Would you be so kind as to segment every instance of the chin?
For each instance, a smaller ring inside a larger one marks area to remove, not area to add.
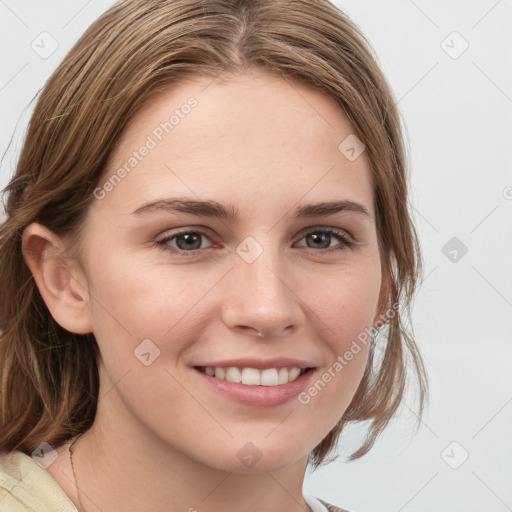
[[[211,456],[216,459],[216,464],[211,464],[212,460],[210,460],[210,467],[214,465],[219,470],[242,474],[251,474],[253,475],[266,473],[270,471],[278,471],[290,465],[299,463],[303,461],[305,467],[310,449],[295,445],[292,446],[288,443],[280,442],[276,437],[276,442],[271,442],[267,439],[255,440],[254,442],[248,441],[233,441],[223,455]],[[233,445],[241,446],[233,451]]]

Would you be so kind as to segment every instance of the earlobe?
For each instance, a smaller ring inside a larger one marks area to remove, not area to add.
[[[80,283],[80,276],[76,267],[72,266],[70,261],[62,256],[63,246],[62,242],[57,235],[43,225],[36,223],[31,223],[24,231],[22,241],[22,248],[24,259],[32,273],[40,293],[55,321],[65,329],[76,334],[87,334],[92,332],[89,305],[87,299],[87,291]]]

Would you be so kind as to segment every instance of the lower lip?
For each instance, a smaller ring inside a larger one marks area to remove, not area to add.
[[[314,371],[313,369],[309,370],[290,383],[275,386],[247,385],[240,383],[233,383],[223,379],[212,377],[194,368],[194,370],[204,381],[209,386],[215,391],[239,403],[253,407],[272,407],[280,405],[293,399],[299,395],[306,387]]]

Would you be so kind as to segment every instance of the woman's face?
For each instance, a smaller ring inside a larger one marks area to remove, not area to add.
[[[152,439],[193,460],[225,471],[252,472],[275,470],[303,459],[330,432],[347,408],[361,380],[369,348],[356,338],[376,321],[382,278],[377,238],[371,176],[366,154],[353,137],[353,128],[342,111],[329,96],[294,81],[286,81],[264,71],[251,70],[220,83],[207,76],[183,84],[174,91],[159,93],[134,117],[110,161],[85,221],[82,285],[87,291],[88,317],[101,351],[100,376],[102,389],[96,421],[102,429],[134,441]],[[311,205],[349,200],[353,207],[324,208]],[[313,368],[299,376],[293,368]]]

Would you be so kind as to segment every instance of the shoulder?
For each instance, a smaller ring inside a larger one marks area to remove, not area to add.
[[[347,510],[336,506],[326,502],[325,501],[318,498],[317,498],[327,509],[330,512],[351,512]]]
[[[338,507],[327,502],[313,495],[303,493],[303,495],[306,502],[310,507],[313,512],[325,512],[326,510],[329,512],[351,512],[347,510],[339,507]]]
[[[45,469],[31,457],[20,451],[5,452],[0,451],[0,510],[7,512],[25,512],[35,510],[39,512],[77,512],[76,508],[57,483]]]

